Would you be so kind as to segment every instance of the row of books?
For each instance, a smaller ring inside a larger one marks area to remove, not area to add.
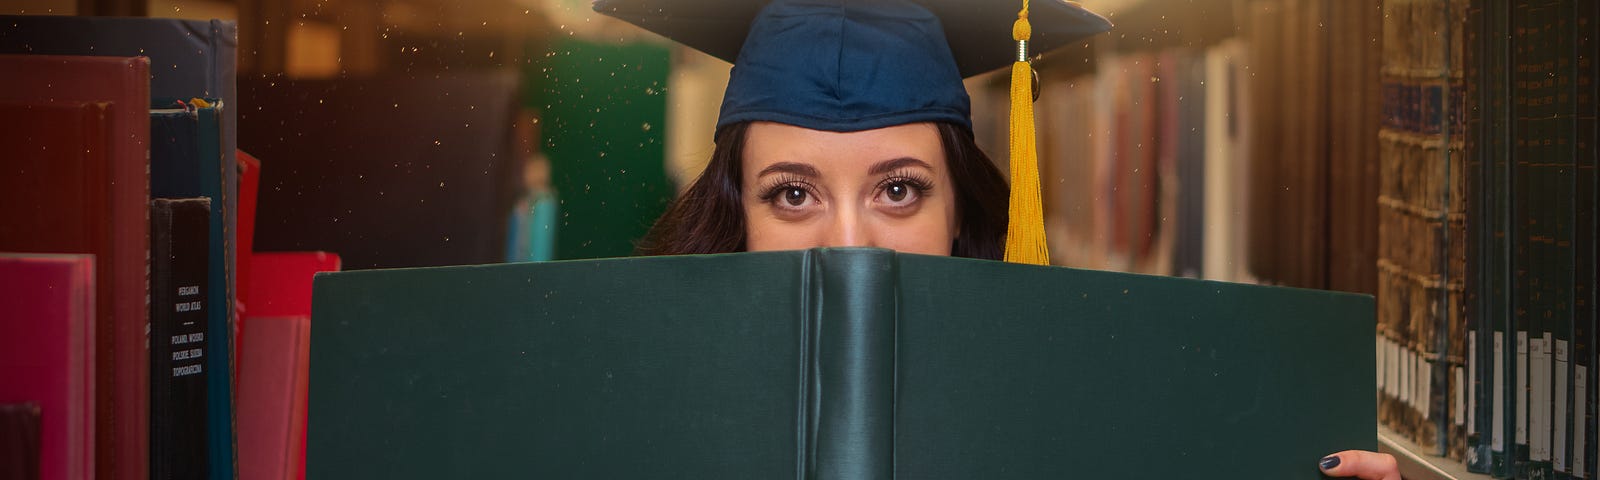
[[[1459,459],[1475,470],[1513,477],[1594,476],[1595,386],[1587,371],[1594,365],[1595,208],[1595,6],[1582,1],[1392,0],[1375,9],[1353,2],[1310,0],[1255,0],[1237,4],[1238,37],[1146,52],[1097,49],[1093,74],[1046,80],[1039,108],[1047,221],[1057,262],[1073,266],[1371,292],[1378,298],[1375,378],[1381,423],[1434,454]]]
[[[254,214],[261,163],[235,150],[233,72],[235,26],[229,22],[59,17],[0,17],[0,70],[16,73],[0,78],[0,157],[7,173],[0,177],[0,253],[0,272],[6,315],[0,327],[0,404],[25,404],[6,413],[36,417],[39,429],[20,461],[35,466],[38,478],[295,478],[304,441],[286,427],[303,426],[310,281],[313,271],[337,269],[337,258],[319,254],[262,254],[253,252]]]
[[[1461,460],[1469,470],[1504,478],[1595,478],[1596,386],[1588,371],[1595,365],[1596,207],[1595,22],[1600,19],[1595,3],[1570,0],[1393,0],[1384,2],[1380,181],[1379,323],[1377,344],[1380,421],[1435,454]]]
[[[1227,280],[1248,279],[1242,259],[1243,195],[1231,185],[1247,166],[1234,154],[1241,145],[1229,117],[1238,108],[1237,90],[1230,84],[1242,49],[1237,41],[1204,50],[1178,49],[1152,53],[1132,53],[1097,58],[1097,73],[1046,81],[1039,102],[1038,115],[1050,134],[1041,134],[1040,147],[1047,224],[1054,263],[1068,266]]]
[[[1449,53],[1438,36],[1452,33],[1444,30],[1396,31],[1396,19],[1435,14],[1402,2],[1376,9],[1357,2],[1314,0],[1254,0],[1234,3],[1237,35],[1221,40],[1200,39],[1151,51],[1125,45],[1097,50],[1093,73],[1048,83],[1039,107],[1047,135],[1042,135],[1047,217],[1057,261],[1065,265],[1329,289],[1377,294],[1389,336],[1379,340],[1380,352],[1395,346],[1394,364],[1380,357],[1378,377],[1407,375],[1385,383],[1384,416],[1400,431],[1402,411],[1429,408],[1416,373],[1427,366],[1416,349],[1402,349],[1402,341],[1433,337],[1404,330],[1416,324],[1394,320],[1427,313],[1425,302],[1447,287],[1433,271],[1435,246],[1445,232],[1432,222],[1444,208],[1438,185],[1422,185],[1418,179],[1433,171],[1447,172],[1439,130],[1423,132],[1423,94],[1443,92],[1424,88],[1422,72],[1383,70],[1390,57],[1423,58]],[[1460,299],[1462,263],[1457,261],[1452,292]],[[1460,197],[1455,207],[1455,239],[1462,236]],[[1435,98],[1431,115],[1441,115],[1444,98]],[[1461,183],[1460,153],[1456,153],[1455,183]],[[1401,75],[1407,82],[1382,82],[1386,75]],[[1450,251],[1459,256],[1465,249],[1458,241]],[[1400,351],[1413,352],[1408,363]]]
[[[1595,3],[1575,0],[1505,1],[1476,0],[1466,4],[1464,51],[1466,95],[1466,189],[1471,192],[1467,210],[1469,253],[1465,253],[1468,290],[1481,292],[1464,300],[1465,317],[1450,329],[1469,332],[1465,339],[1451,338],[1470,354],[1468,368],[1477,372],[1469,390],[1475,424],[1466,432],[1467,466],[1505,478],[1595,478],[1596,383],[1589,371],[1595,366],[1596,274],[1596,106],[1595,91],[1597,44],[1594,35],[1600,11]]]
[[[1041,73],[1046,80],[1039,102],[1041,159],[1047,223],[1056,263],[1070,266],[1374,293],[1377,281],[1377,198],[1379,11],[1348,2],[1317,0],[1256,0],[1235,5],[1238,34],[1224,39],[1199,39],[1151,49],[1108,41],[1096,46],[1092,72],[1055,78],[1047,65]]]

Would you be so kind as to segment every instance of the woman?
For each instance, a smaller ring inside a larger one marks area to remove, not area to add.
[[[800,249],[823,246],[870,246],[914,253],[1000,259],[1006,247],[1010,195],[1007,181],[973,142],[969,101],[961,78],[999,68],[1026,54],[1028,43],[1040,52],[1109,29],[1109,22],[1073,4],[1044,0],[1018,14],[1007,5],[973,1],[840,0],[706,1],[600,0],[595,10],[630,22],[734,63],[717,126],[715,151],[704,173],[666,212],[639,246],[639,254],[657,255]],[[1318,467],[1330,475],[1389,480],[1399,479],[1393,456],[1347,450],[1321,459]],[[1016,53],[992,47],[1006,36],[1021,41]],[[1013,89],[1013,102],[1027,102]]]

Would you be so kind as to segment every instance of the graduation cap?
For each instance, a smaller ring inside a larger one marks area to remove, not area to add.
[[[595,0],[594,9],[734,64],[716,128],[749,121],[770,121],[818,130],[850,132],[921,122],[947,122],[971,129],[970,102],[961,79],[1011,65],[1012,193],[1005,259],[1013,262],[1047,264],[1033,128],[1032,101],[1033,72],[1027,62],[1029,49],[1040,53],[1110,29],[1109,21],[1073,3],[1055,0],[985,0]]]

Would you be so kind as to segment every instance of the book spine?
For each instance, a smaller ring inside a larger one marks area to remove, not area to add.
[[[1515,210],[1514,193],[1515,184],[1514,139],[1512,133],[1514,102],[1512,86],[1521,78],[1514,72],[1515,61],[1509,42],[1512,31],[1512,5],[1508,2],[1487,2],[1485,11],[1486,55],[1490,74],[1485,103],[1489,135],[1485,137],[1486,149],[1490,150],[1490,220],[1490,258],[1494,258],[1488,265],[1488,315],[1495,335],[1490,339],[1491,355],[1491,427],[1490,474],[1497,478],[1513,478],[1517,467],[1517,434],[1522,428],[1522,419],[1517,416],[1518,406],[1522,401],[1522,389],[1518,389],[1517,315],[1512,301],[1515,271],[1512,266],[1515,250],[1515,224],[1520,218]]]
[[[1557,203],[1559,173],[1553,157],[1554,143],[1557,136],[1554,105],[1556,46],[1556,18],[1559,14],[1551,0],[1545,0],[1535,4],[1530,32],[1532,63],[1529,70],[1531,89],[1528,108],[1530,129],[1533,133],[1528,156],[1530,177],[1531,214],[1529,227],[1530,259],[1530,341],[1538,340],[1537,347],[1530,346],[1530,354],[1537,353],[1537,358],[1530,359],[1531,378],[1530,403],[1530,480],[1546,480],[1553,477],[1555,370],[1554,353],[1558,316],[1559,262],[1555,240],[1560,213]]]
[[[1576,215],[1574,239],[1574,297],[1573,404],[1571,471],[1574,478],[1596,478],[1596,386],[1594,370],[1596,363],[1597,278],[1597,228],[1600,200],[1597,196],[1597,140],[1596,119],[1597,105],[1596,80],[1600,78],[1600,47],[1600,40],[1593,34],[1600,19],[1600,2],[1574,1],[1574,102],[1576,106],[1575,137],[1575,205]]]
[[[213,199],[210,210],[210,251],[209,282],[206,302],[208,330],[215,334],[205,362],[206,369],[212,373],[207,380],[207,407],[210,417],[206,434],[211,468],[207,477],[213,480],[232,480],[235,462],[232,406],[233,338],[233,281],[232,277],[233,213],[230,208],[235,202],[232,193],[237,175],[229,173],[236,169],[232,159],[221,147],[224,132],[220,116],[225,105],[196,109],[198,119],[197,144],[202,194]]]
[[[1490,238],[1488,201],[1490,197],[1486,141],[1487,90],[1485,34],[1485,0],[1471,0],[1466,13],[1465,32],[1462,44],[1464,65],[1464,101],[1461,105],[1466,123],[1465,153],[1468,197],[1467,220],[1466,308],[1468,325],[1465,394],[1465,441],[1464,463],[1469,472],[1488,473],[1490,465],[1490,444],[1488,436],[1480,429],[1487,428],[1491,419],[1488,398],[1490,365],[1487,344],[1493,330],[1488,318],[1488,257]]]
[[[1530,110],[1530,75],[1532,50],[1529,46],[1533,1],[1519,0],[1514,2],[1512,13],[1512,62],[1515,78],[1513,90],[1512,125],[1515,142],[1512,150],[1514,213],[1512,259],[1513,278],[1511,298],[1516,334],[1516,364],[1514,391],[1517,399],[1515,416],[1516,422],[1515,448],[1512,455],[1514,478],[1527,479],[1529,456],[1529,417],[1531,401],[1529,360],[1536,359],[1528,350],[1538,341],[1530,338],[1531,317],[1527,300],[1531,297],[1529,267],[1532,247],[1530,240],[1529,220],[1534,212],[1531,208],[1529,158],[1533,134],[1526,119]]]
[[[208,463],[206,437],[207,427],[206,382],[212,376],[206,367],[209,305],[206,301],[208,290],[210,199],[157,199],[152,202],[151,298],[150,311],[151,326],[150,449],[150,479],[205,479]]]
[[[1446,327],[1442,328],[1445,356],[1441,360],[1436,372],[1437,419],[1445,453],[1451,460],[1464,461],[1466,450],[1466,370],[1469,354],[1468,318],[1466,314],[1467,250],[1468,243],[1466,218],[1469,195],[1466,146],[1466,87],[1464,54],[1468,0],[1449,0],[1445,16],[1448,58],[1446,93],[1444,100],[1445,125],[1446,199],[1443,203],[1444,243],[1441,248],[1445,258],[1439,271],[1443,272],[1441,299],[1444,303],[1443,316]]]
[[[880,250],[824,249],[808,251],[809,275],[808,321],[802,347],[805,356],[802,378],[806,401],[800,416],[807,441],[803,442],[804,478],[831,479],[891,479],[894,475],[894,431],[896,328],[897,319],[896,262],[892,252]]]
[[[1549,285],[1553,292],[1553,326],[1555,342],[1553,363],[1552,462],[1553,478],[1564,480],[1572,478],[1570,470],[1571,445],[1572,375],[1570,352],[1574,330],[1575,271],[1573,238],[1576,215],[1575,112],[1573,82],[1574,57],[1573,0],[1558,0],[1551,14],[1554,37],[1554,93],[1545,97],[1546,106],[1553,109],[1554,134],[1549,168],[1554,173],[1555,181],[1549,190],[1553,196],[1555,220],[1552,225],[1553,235],[1552,244],[1554,279]]]

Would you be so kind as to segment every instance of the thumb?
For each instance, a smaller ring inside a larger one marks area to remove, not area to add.
[[[1323,458],[1319,463],[1319,468],[1326,474],[1333,477],[1354,477],[1364,480],[1401,480],[1396,461],[1393,456],[1380,453],[1356,450],[1346,450]]]

